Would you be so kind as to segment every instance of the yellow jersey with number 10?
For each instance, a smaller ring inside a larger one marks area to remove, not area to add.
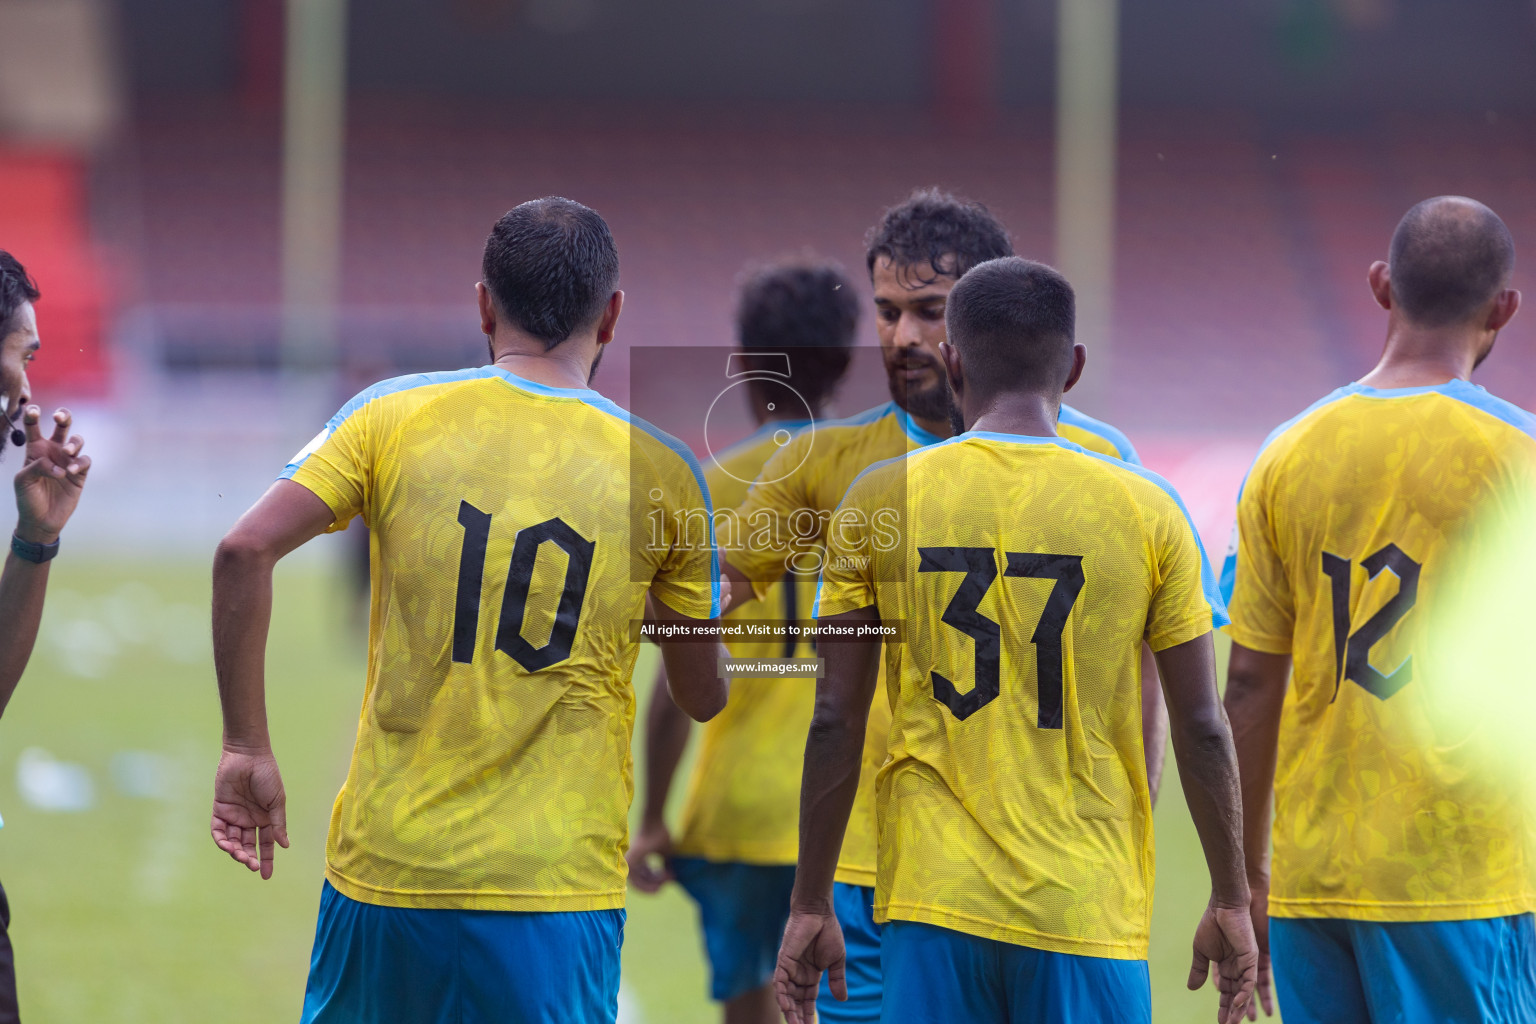
[[[759,478],[737,510],[736,523],[746,542],[731,552],[728,559],[753,582],[760,595],[791,569],[811,580],[821,571],[825,525],[858,475],[874,464],[939,441],[892,401],[848,418],[819,423],[801,431],[766,462]],[[876,864],[875,777],[885,760],[890,711],[881,685],[871,708],[856,803],[845,834],[836,878],[847,885],[874,886]],[[1138,456],[1121,431],[1063,405],[1058,426],[1062,435],[1088,449],[1135,463]]]
[[[817,610],[822,617],[875,606],[883,623],[903,627],[901,640],[884,643],[885,681],[892,714],[888,757],[877,778],[878,852],[875,917],[919,922],[1047,951],[1120,959],[1146,958],[1153,878],[1151,804],[1142,742],[1141,651],[1144,640],[1155,652],[1199,638],[1226,621],[1215,580],[1186,511],[1169,485],[1154,474],[1057,438],[971,432],[870,469],[851,488],[833,519]],[[900,530],[881,529],[879,515],[892,507],[906,511]]]
[[[1374,921],[1434,921],[1501,916],[1536,910],[1536,848],[1531,841],[1532,823],[1515,786],[1494,784],[1481,769],[1478,736],[1434,710],[1446,684],[1432,670],[1438,638],[1427,627],[1475,559],[1481,522],[1498,521],[1499,506],[1536,478],[1536,418],[1463,380],[1433,387],[1381,390],[1354,384],[1337,390],[1270,434],[1241,491],[1235,545],[1223,570],[1223,586],[1230,595],[1232,639],[1253,650],[1293,656],[1293,672],[1282,710],[1276,772],[1270,914],[1281,917],[1322,917]]]
[[[367,674],[357,738],[347,779],[333,806],[325,872],[333,887],[353,899],[386,906],[534,911],[608,909],[624,905],[634,702],[630,680],[639,645],[631,630],[648,591],[682,615],[703,619],[717,614],[719,594],[708,495],[697,464],[684,446],[640,422],[594,391],[537,385],[493,367],[385,380],[349,402],[281,474],[318,495],[333,512],[335,530],[361,514],[371,532],[372,603]]]

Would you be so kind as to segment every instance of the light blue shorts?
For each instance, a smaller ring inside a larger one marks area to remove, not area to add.
[[[818,1020],[827,1024],[876,1024],[880,1019],[882,1000],[881,948],[881,926],[875,923],[873,915],[874,888],[834,883],[833,896],[835,914],[843,933],[846,953],[846,982],[849,1000],[840,1003],[832,996],[827,975],[823,975],[817,1006]]]
[[[670,864],[678,882],[698,904],[711,976],[711,998],[725,1003],[771,982],[788,915],[795,874],[794,866],[770,866],[708,861],[695,858],[674,858]]]
[[[326,882],[323,889],[302,1018],[303,1024],[466,1024],[568,1024],[572,1022],[612,1022],[616,1019],[625,911],[619,910],[538,913],[381,907],[349,899]]]
[[[1270,918],[1270,948],[1277,993],[1286,1024],[1524,1024],[1536,1020],[1536,917],[1526,914],[1499,918],[1442,922],[1365,922],[1334,919]]]
[[[885,978],[883,1024],[1099,1024],[1150,1024],[1152,1018],[1148,966],[1145,960],[1124,960],[1051,952],[975,936],[923,923],[893,920],[884,927],[882,964]]]

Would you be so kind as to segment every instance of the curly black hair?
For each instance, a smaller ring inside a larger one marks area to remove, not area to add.
[[[736,316],[737,337],[743,350],[778,350],[790,355],[792,385],[815,409],[829,398],[850,364],[861,304],[839,264],[809,257],[768,265],[751,272],[742,283]]]
[[[885,210],[879,222],[866,234],[866,260],[871,276],[877,260],[884,258],[903,268],[929,267],[933,276],[916,278],[925,284],[944,276],[958,279],[970,268],[985,261],[1013,255],[1012,241],[1004,225],[981,203],[959,197],[934,187],[916,189],[904,202]]]
[[[9,334],[15,314],[24,303],[38,301],[41,293],[21,263],[9,252],[0,249],[0,338]]]

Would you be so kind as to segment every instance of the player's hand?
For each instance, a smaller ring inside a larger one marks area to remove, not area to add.
[[[668,865],[672,852],[672,844],[669,831],[663,822],[644,823],[633,838],[626,857],[629,871],[629,882],[638,890],[645,893],[655,893],[674,877]]]
[[[1274,1016],[1274,1000],[1272,988],[1272,973],[1269,944],[1268,882],[1256,883],[1250,879],[1250,914],[1258,951],[1257,975],[1255,992],[1257,999],[1249,1003],[1248,1016],[1249,1021],[1256,1021],[1258,1004],[1262,1006],[1265,1016]]]
[[[1215,981],[1220,1000],[1217,1021],[1221,1024],[1237,1024],[1248,1012],[1257,979],[1258,951],[1249,907],[1220,907],[1212,903],[1205,911],[1197,927],[1193,944],[1193,961],[1187,988],[1195,991],[1204,985],[1213,962],[1216,967]]]
[[[838,1001],[847,1001],[844,935],[829,905],[823,912],[792,910],[785,931],[774,976],[775,997],[788,1024],[813,1024],[822,971],[828,971],[831,993]]]
[[[263,879],[271,878],[274,862],[274,843],[286,849],[289,845],[286,823],[285,793],[276,761],[270,751],[252,752],[225,748],[215,776],[211,831],[215,843],[235,860],[260,873]]]
[[[91,464],[90,458],[82,454],[83,440],[77,435],[68,434],[73,419],[67,409],[59,409],[53,414],[54,426],[50,436],[44,436],[40,425],[41,411],[37,405],[28,405],[23,412],[23,421],[27,438],[24,465],[14,481],[18,508],[17,536],[31,543],[50,544],[56,541],[76,507]]]

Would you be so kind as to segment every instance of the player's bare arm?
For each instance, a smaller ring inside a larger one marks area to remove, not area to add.
[[[280,479],[235,524],[218,546],[214,559],[212,601],[214,658],[223,718],[223,745],[214,785],[211,831],[215,843],[236,861],[270,879],[274,861],[274,844],[288,848],[283,785],[268,733],[265,700],[264,659],[271,614],[273,568],[279,559],[324,531],[334,521],[332,511],[318,496],[299,484]]]
[[[630,883],[642,892],[654,893],[673,877],[666,862],[672,851],[671,837],[665,821],[665,810],[672,781],[686,746],[691,729],[690,720],[671,697],[665,669],[659,667],[645,720],[644,748],[646,753],[642,811],[639,829],[632,839],[627,856]]]
[[[719,643],[683,642],[664,640],[659,643],[669,692],[676,705],[695,721],[707,722],[724,708],[728,693],[728,685],[719,675],[718,659],[722,650]],[[647,603],[651,618],[660,623],[687,623],[698,625],[704,622],[678,613],[652,594]]]
[[[1268,899],[1270,880],[1270,855],[1269,842],[1281,715],[1291,667],[1291,656],[1261,652],[1232,643],[1224,705],[1230,721],[1241,779],[1246,870],[1251,896],[1251,915],[1259,953],[1257,995],[1266,1015],[1274,1014],[1268,934]],[[1250,1007],[1249,1019],[1257,1019],[1254,1007]]]
[[[789,916],[773,982],[780,1008],[789,1024],[811,1024],[822,972],[827,971],[833,996],[846,1001],[843,936],[833,911],[832,892],[837,860],[857,789],[867,720],[876,685],[881,645],[879,641],[824,641],[820,651],[825,661],[825,677],[818,681],[815,708],[807,740],[801,792],[799,854]],[[820,619],[820,623],[849,626],[880,621],[877,608],[872,606]]]
[[[1142,737],[1149,794],[1154,808],[1158,798],[1165,762],[1169,726],[1167,709],[1163,694],[1155,656],[1150,647],[1144,643],[1142,649]]]
[[[37,405],[28,405],[23,413],[26,441],[25,463],[14,481],[18,512],[15,536],[23,545],[46,546],[57,544],[62,531],[76,507],[90,467],[91,459],[82,454],[83,439],[69,433],[73,420],[65,408],[54,412],[54,429],[45,437],[40,426],[41,412]],[[0,621],[6,622],[6,629],[0,632],[0,714],[4,710],[21,677],[34,646],[40,623],[50,564],[48,560],[34,561],[20,556],[14,549],[8,554],[0,580]]]
[[[1188,982],[1190,989],[1202,987],[1214,962],[1221,1024],[1232,1024],[1246,1015],[1256,982],[1258,954],[1249,913],[1250,900],[1243,857],[1242,812],[1237,761],[1231,733],[1218,696],[1213,635],[1209,633],[1158,652],[1156,656],[1167,700],[1173,749],[1188,806],[1202,844],[1212,884],[1211,898],[1195,932],[1193,962]]]

